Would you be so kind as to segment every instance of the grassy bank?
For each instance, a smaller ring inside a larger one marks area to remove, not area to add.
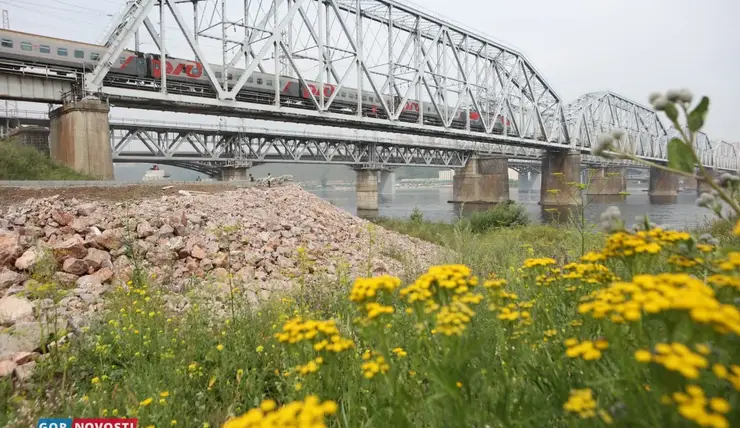
[[[140,427],[215,427],[254,408],[246,417],[230,421],[229,427],[248,427],[248,418],[277,418],[300,409],[307,415],[327,414],[327,426],[358,427],[440,427],[463,426],[523,427],[621,426],[625,427],[698,426],[692,421],[701,417],[706,426],[724,427],[739,416],[740,363],[737,337],[740,327],[732,301],[739,294],[734,282],[735,262],[722,259],[721,249],[698,243],[684,233],[646,232],[608,236],[546,226],[523,226],[472,233],[468,223],[441,224],[415,220],[380,220],[382,226],[441,244],[455,251],[457,256],[439,263],[455,263],[405,282],[391,277],[311,283],[256,310],[241,297],[244,284],[234,284],[233,295],[226,298],[231,309],[226,319],[213,319],[208,298],[191,295],[192,308],[179,315],[169,312],[160,283],[138,270],[130,283],[110,296],[106,317],[83,335],[53,350],[39,365],[31,383],[15,391],[6,380],[0,386],[1,426],[30,426],[41,416],[124,416],[140,418]],[[684,306],[695,300],[706,306],[681,307],[666,294],[652,307],[638,303],[637,297],[608,287],[617,277],[635,284],[651,283],[684,297]],[[689,272],[705,278],[725,263],[731,269],[708,284],[717,290],[714,298],[707,292],[712,289],[678,274],[669,277],[649,276],[663,272]],[[621,294],[623,305],[588,303]],[[276,413],[270,409],[292,402],[304,403]],[[311,394],[332,402],[322,405],[305,398]],[[591,253],[580,263],[582,242]],[[680,257],[675,256],[680,243],[689,249]],[[700,309],[713,306],[724,318]],[[632,277],[638,272],[649,275],[638,281]]]
[[[21,145],[13,141],[0,141],[0,180],[90,180],[90,178],[67,167],[58,164],[54,162],[46,155],[31,147]]]

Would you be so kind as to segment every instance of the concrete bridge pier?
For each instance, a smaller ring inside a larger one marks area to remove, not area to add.
[[[683,183],[683,188],[685,192],[696,190],[698,189],[698,184],[697,179],[686,177],[682,177]]]
[[[540,205],[545,206],[567,206],[580,204],[581,200],[581,191],[579,187],[581,170],[580,166],[581,156],[579,152],[575,151],[546,151],[542,159],[542,183],[540,193]]]
[[[461,171],[453,176],[453,198],[452,203],[478,203],[485,204],[507,202],[509,198],[508,161],[507,156],[483,156],[473,155],[467,162]]]
[[[618,195],[626,191],[627,187],[626,168],[622,167],[605,167],[601,168],[588,169],[588,194],[593,195]]]
[[[380,174],[379,193],[385,195],[395,195],[395,189],[396,179],[395,172],[391,171],[381,170]]]
[[[377,211],[379,207],[378,200],[378,170],[368,169],[356,169],[356,203],[358,211]]]
[[[698,194],[711,192],[713,190],[711,186],[702,178],[696,180],[696,189]],[[707,168],[707,172],[709,172],[710,176],[717,180],[719,174],[712,170]],[[696,171],[696,175],[702,176],[701,171]]]
[[[237,167],[231,166],[225,166],[220,169],[219,181],[249,181],[248,172],[249,168],[242,166]]]
[[[49,112],[50,124],[49,144],[51,158],[56,161],[73,169],[101,180],[114,180],[114,170],[113,166],[109,124],[109,106],[105,103],[95,99],[88,99],[66,104]]]
[[[678,195],[678,175],[670,172],[653,167],[651,167],[649,174],[650,174],[648,192],[650,196],[673,197]]]

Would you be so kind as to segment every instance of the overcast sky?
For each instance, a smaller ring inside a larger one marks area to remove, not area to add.
[[[499,40],[523,52],[567,103],[587,92],[610,90],[644,104],[650,91],[688,86],[695,94],[711,96],[712,106],[706,130],[711,139],[740,140],[737,109],[740,102],[740,26],[736,23],[740,15],[740,0],[523,0],[513,1],[491,0],[416,0],[425,8]],[[94,43],[113,15],[125,0],[0,0],[1,7],[8,10],[12,29]]]

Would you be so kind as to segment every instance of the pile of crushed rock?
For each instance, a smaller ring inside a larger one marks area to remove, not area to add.
[[[222,193],[186,192],[158,198],[120,202],[65,199],[57,196],[28,200],[0,211],[0,356],[0,377],[14,374],[21,380],[29,375],[39,351],[40,319],[53,301],[34,291],[41,277],[67,291],[58,303],[59,328],[74,334],[97,311],[103,308],[103,297],[113,286],[126,283],[132,275],[134,262],[140,262],[173,299],[167,303],[175,310],[185,308],[189,302],[182,295],[186,289],[202,286],[226,295],[235,281],[241,284],[246,298],[255,304],[268,299],[272,293],[291,290],[297,276],[320,280],[329,285],[343,272],[351,276],[374,274],[415,275],[444,256],[438,246],[377,227],[342,210],[294,185],[271,188],[250,187]]]

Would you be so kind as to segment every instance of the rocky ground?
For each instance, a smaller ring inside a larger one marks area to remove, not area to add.
[[[275,187],[226,188],[204,192],[177,188],[141,190],[109,189],[109,193],[76,189],[78,197],[59,192],[0,207],[0,297],[0,376],[14,375],[22,380],[32,372],[39,350],[40,324],[48,307],[57,307],[58,329],[75,334],[104,306],[104,296],[115,284],[125,284],[130,278],[135,260],[141,262],[159,285],[168,291],[169,310],[181,310],[189,304],[186,292],[202,289],[215,296],[227,294],[235,283],[249,302],[258,304],[277,292],[290,291],[298,275],[330,286],[345,270],[350,276],[363,275],[369,270],[376,274],[412,275],[443,257],[442,250],[435,245],[377,227],[370,228],[369,223],[335,207],[295,185]],[[50,293],[60,291],[57,306]],[[108,197],[95,198],[98,192]],[[298,248],[306,249],[303,258]]]

